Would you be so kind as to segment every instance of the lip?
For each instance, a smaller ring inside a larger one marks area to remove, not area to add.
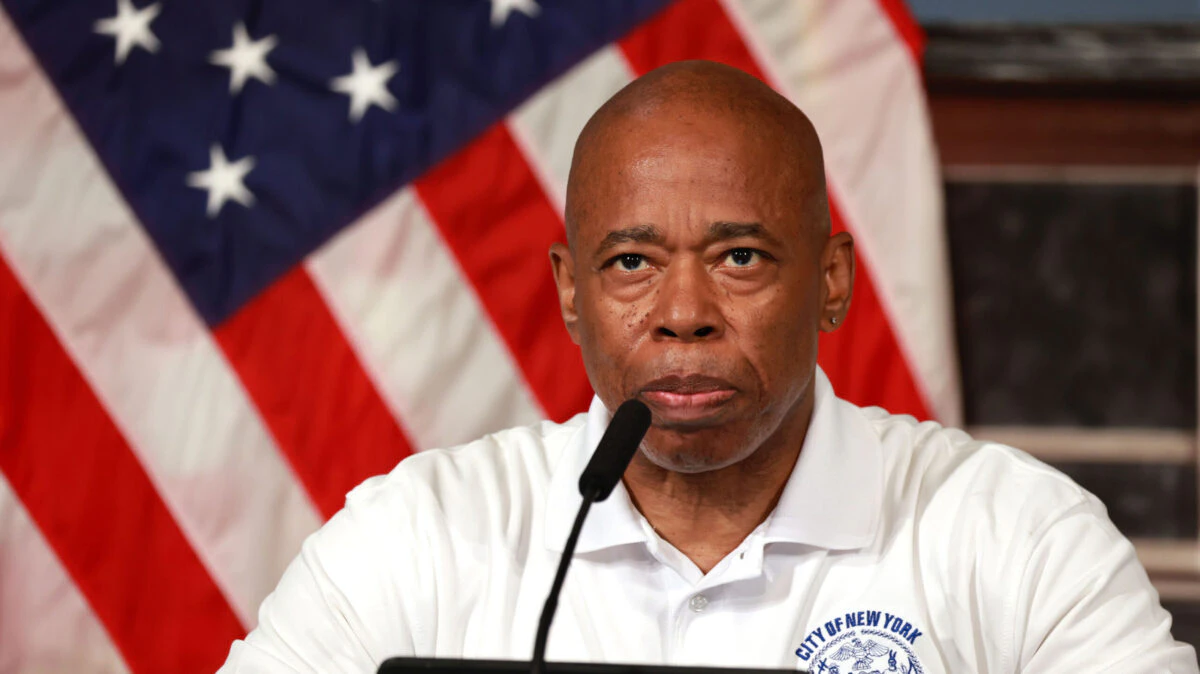
[[[720,379],[703,375],[694,374],[681,376],[673,375],[654,380],[643,387],[639,392],[639,397],[651,407],[662,420],[669,422],[682,422],[697,421],[713,415],[736,394],[737,390],[732,384]]]

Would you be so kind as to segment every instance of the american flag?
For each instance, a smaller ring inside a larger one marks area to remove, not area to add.
[[[0,671],[177,672],[215,670],[306,537],[339,508],[349,488],[418,450],[464,442],[493,430],[582,412],[591,395],[581,361],[559,318],[546,248],[563,237],[562,209],[572,145],[585,120],[606,98],[639,74],[681,58],[723,61],[761,77],[811,115],[824,143],[835,227],[855,234],[859,263],[854,304],[843,329],[821,342],[820,361],[843,397],[954,424],[959,408],[939,186],[919,67],[920,33],[898,0],[297,0],[289,2],[149,0],[0,0]]]

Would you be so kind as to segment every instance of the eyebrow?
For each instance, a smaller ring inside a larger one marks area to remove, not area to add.
[[[597,254],[601,254],[623,243],[661,243],[666,239],[661,231],[654,225],[642,224],[611,231],[602,240],[597,250]]]
[[[739,222],[718,221],[710,225],[707,239],[710,243],[740,238],[757,238],[775,245],[781,245],[781,242],[760,223],[752,222],[747,223]]]
[[[707,244],[740,238],[758,238],[775,245],[780,245],[780,241],[767,230],[761,223],[718,221],[710,224],[705,243]],[[659,228],[650,224],[642,224],[611,231],[603,238],[596,251],[598,256],[621,244],[626,243],[660,244],[665,241],[665,236]]]

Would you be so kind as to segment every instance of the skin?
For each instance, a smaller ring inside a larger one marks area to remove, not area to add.
[[[853,239],[845,232],[831,236],[820,143],[810,121],[789,102],[743,71],[708,62],[684,62],[663,67],[633,82],[607,102],[587,124],[576,145],[569,181],[566,212],[568,245],[555,244],[550,252],[564,322],[581,353],[593,388],[610,411],[629,398],[639,397],[653,412],[653,424],[623,479],[635,504],[659,534],[707,573],[770,514],[795,464],[811,419],[818,334],[840,325],[850,302],[854,271]]]

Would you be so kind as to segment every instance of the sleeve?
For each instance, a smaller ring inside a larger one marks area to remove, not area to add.
[[[1100,503],[1089,495],[1086,500],[1052,520],[1035,539],[1021,570],[1013,619],[1015,665],[1012,669],[1023,674],[1061,674],[1080,672],[1143,672],[1193,674],[1199,672],[1194,648],[1174,641],[1170,632],[1172,616],[1160,606],[1158,595],[1135,554],[1132,544],[1117,531]]]
[[[330,673],[373,673],[387,657],[414,654],[421,627],[414,628],[412,617],[422,615],[424,569],[413,554],[413,525],[383,499],[351,492],[346,507],[304,542],[300,554],[292,561],[275,590],[264,600],[259,611],[258,624],[244,640],[235,642],[219,674]]]

